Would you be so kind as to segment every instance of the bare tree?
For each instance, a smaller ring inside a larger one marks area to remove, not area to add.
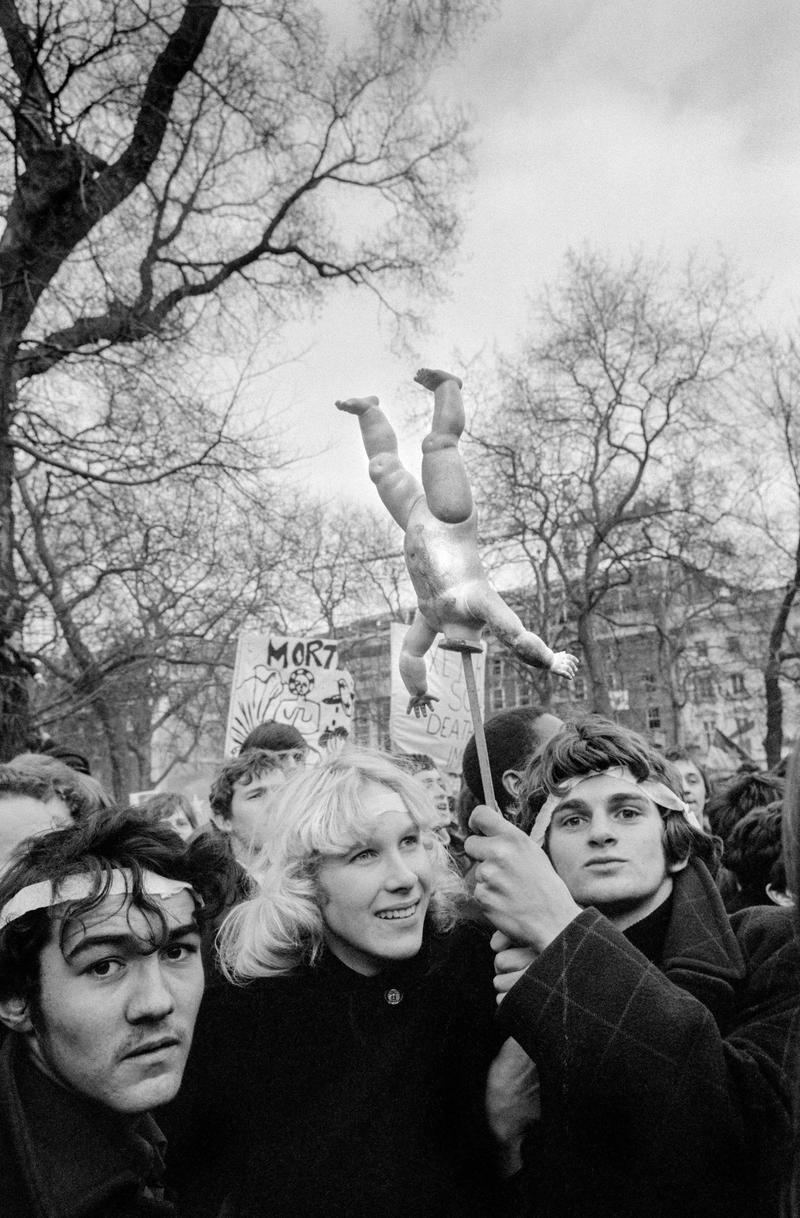
[[[598,635],[601,625],[608,627],[612,591],[630,583],[634,572],[651,559],[669,557],[687,531],[702,536],[714,511],[710,483],[695,481],[696,455],[745,348],[739,332],[741,304],[724,266],[699,271],[692,265],[675,281],[663,265],[638,257],[619,269],[595,252],[569,253],[562,278],[532,319],[535,336],[520,353],[501,362],[499,401],[473,428],[481,483],[486,487],[486,530],[503,539],[503,556],[526,559],[542,618],[534,626],[554,646],[563,646],[565,624],[576,632],[588,687],[587,703],[604,714],[610,711],[609,683]]]
[[[402,546],[402,535],[394,523],[376,510],[349,505],[333,509],[322,500],[304,505],[291,541],[287,542],[293,576],[287,581],[294,620],[309,632],[321,628],[332,635],[347,622],[360,615],[384,613],[396,620],[401,620],[413,601],[413,592],[407,574]]]
[[[256,5],[236,0],[0,0],[0,27],[9,56],[0,73],[0,127],[8,150],[0,168],[5,220],[0,249],[0,749],[6,757],[18,747],[27,727],[30,662],[21,643],[24,609],[15,562],[14,466],[20,452],[41,462],[55,459],[38,445],[36,381],[133,347],[149,358],[157,343],[193,336],[198,359],[212,342],[229,341],[242,323],[243,287],[258,301],[258,319],[270,325],[312,305],[326,285],[339,282],[372,291],[389,306],[392,289],[436,290],[436,269],[459,235],[454,199],[465,165],[462,119],[431,99],[426,87],[431,65],[482,12],[478,0],[437,0],[425,5],[376,0],[368,8],[369,32],[359,47],[334,41],[314,6],[280,0]],[[81,454],[81,404],[69,399],[44,428],[61,427],[73,442],[72,467],[93,478],[92,452]]]
[[[751,586],[772,602],[771,621],[762,659],[766,705],[766,733],[764,742],[768,765],[775,765],[781,759],[784,746],[784,681],[800,682],[800,639],[794,613],[800,587],[800,348],[792,335],[765,340],[764,357],[754,373],[737,434],[736,453],[739,475],[737,488],[740,518],[749,538],[749,546],[740,546],[740,562],[748,564]]]
[[[123,485],[99,477],[87,485],[70,472],[34,461],[18,472],[19,513],[17,550],[22,570],[20,590],[26,601],[26,649],[39,668],[34,724],[57,733],[71,723],[96,744],[105,776],[119,799],[165,776],[151,774],[151,740],[159,727],[181,724],[182,752],[191,746],[212,706],[201,694],[219,680],[219,668],[232,663],[236,633],[251,615],[275,598],[283,553],[278,526],[282,518],[254,477],[238,470],[235,445],[224,445],[224,469],[193,464],[165,479]],[[130,467],[145,464],[145,449],[158,469],[164,464],[155,436],[147,444],[126,444]],[[169,430],[169,444],[192,451],[192,430],[184,419],[182,446],[175,424]]]

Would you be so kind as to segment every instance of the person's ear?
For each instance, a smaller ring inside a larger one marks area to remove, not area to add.
[[[785,890],[779,889],[768,883],[765,887],[766,894],[771,902],[778,906],[788,907],[795,905],[795,900],[791,893]]]
[[[232,832],[232,824],[231,820],[226,818],[215,812],[210,812],[210,820],[219,831],[223,833],[228,834]]]
[[[522,775],[519,771],[512,769],[508,769],[502,773],[501,783],[504,789],[511,797],[515,801],[517,800],[522,780]]]
[[[27,1000],[19,996],[13,996],[5,999],[0,999],[0,1020],[6,1027],[12,1031],[23,1033],[28,1033],[34,1031],[29,1011],[29,1005]]]
[[[686,858],[668,864],[667,869],[668,874],[672,875],[685,869],[688,866],[689,858],[688,855]]]

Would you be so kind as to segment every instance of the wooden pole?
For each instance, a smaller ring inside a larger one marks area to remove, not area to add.
[[[461,652],[464,672],[473,724],[484,796],[484,803],[497,810],[491,771],[476,682],[471,651],[466,649]]]

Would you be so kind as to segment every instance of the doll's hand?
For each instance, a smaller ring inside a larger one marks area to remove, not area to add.
[[[407,715],[413,712],[416,718],[425,718],[435,702],[439,700],[438,697],[428,694],[414,696],[410,699],[407,708]]]
[[[574,656],[566,652],[556,652],[549,669],[555,674],[563,676],[572,681],[579,667],[579,660]]]

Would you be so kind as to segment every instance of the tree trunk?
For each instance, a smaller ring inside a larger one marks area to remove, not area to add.
[[[783,699],[780,685],[781,663],[781,650],[790,612],[800,586],[800,544],[796,556],[795,580],[787,585],[770,632],[767,660],[764,671],[766,710],[766,733],[764,741],[767,764],[771,768],[780,761],[783,747]]]
[[[577,625],[578,637],[585,666],[585,674],[590,685],[587,701],[593,712],[607,716],[611,715],[610,699],[601,650],[595,636],[593,613],[589,610],[579,613]]]
[[[29,683],[35,669],[23,652],[21,631],[23,619],[23,608],[20,600],[14,554],[15,524],[13,505],[14,471],[14,450],[8,443],[14,411],[16,394],[12,368],[16,345],[7,343],[0,344],[0,760],[6,761],[28,747],[30,733],[29,710],[30,704]]]

